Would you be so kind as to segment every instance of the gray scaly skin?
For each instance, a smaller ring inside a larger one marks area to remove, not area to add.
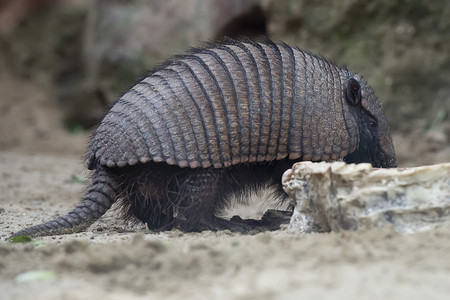
[[[281,174],[295,162],[304,160],[319,161],[343,159],[349,163],[369,162],[376,167],[396,167],[396,159],[388,124],[376,96],[363,78],[324,59],[285,44],[276,44],[267,40],[261,42],[228,40],[219,44],[211,44],[169,61],[151,73],[122,96],[100,123],[88,149],[87,160],[89,169],[93,170],[92,185],[79,205],[67,215],[46,223],[25,229],[14,234],[36,236],[71,233],[84,230],[102,215],[119,197],[126,218],[136,218],[156,229],[175,223],[175,218],[185,223],[181,228],[186,230],[215,229],[223,228],[223,223],[214,216],[229,204],[230,194],[245,195],[246,191],[267,185],[276,187],[281,196]]]
[[[92,183],[79,205],[66,215],[45,223],[33,226],[20,231],[14,234],[12,237],[22,235],[35,236],[54,235],[81,232],[87,228],[104,214],[112,205],[116,200],[117,195],[116,184],[109,176],[107,171],[100,167],[92,174]]]

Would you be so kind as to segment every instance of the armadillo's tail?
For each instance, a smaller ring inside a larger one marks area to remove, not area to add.
[[[67,214],[56,219],[48,222],[23,229],[13,234],[10,238],[23,235],[34,237],[39,236],[57,235],[74,233],[83,231],[102,216],[112,205],[117,200],[117,184],[109,172],[102,168],[98,168],[93,175],[92,182],[83,199],[78,206]]]

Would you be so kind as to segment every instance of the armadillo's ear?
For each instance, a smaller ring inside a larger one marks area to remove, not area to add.
[[[350,105],[355,106],[359,105],[361,102],[361,87],[358,81],[352,78],[350,78],[347,83],[346,98],[347,101]]]

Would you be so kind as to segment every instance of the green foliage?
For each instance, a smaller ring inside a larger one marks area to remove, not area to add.
[[[88,180],[84,177],[74,174],[73,174],[68,181],[68,182],[75,183],[83,183],[83,184],[87,183]]]
[[[77,134],[84,133],[85,131],[85,129],[82,124],[71,119],[69,119],[65,121],[65,126],[68,131],[73,134]]]
[[[20,274],[15,277],[15,281],[20,283],[23,282],[31,282],[41,280],[45,280],[52,279],[57,277],[57,273],[55,271],[51,270],[35,270],[26,272]]]
[[[10,240],[14,243],[28,243],[32,241],[32,238],[29,236],[23,235],[19,235],[21,236],[16,236],[11,238]]]

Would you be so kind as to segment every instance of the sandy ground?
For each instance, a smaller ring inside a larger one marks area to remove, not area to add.
[[[414,235],[401,235],[388,228],[380,231],[350,232],[322,234],[296,235],[285,230],[243,235],[227,231],[187,234],[177,231],[158,233],[149,232],[142,226],[132,226],[119,220],[112,210],[83,233],[40,238],[25,244],[14,244],[7,241],[8,236],[19,229],[48,220],[65,213],[78,202],[86,184],[76,179],[87,175],[81,160],[88,134],[69,135],[61,128],[58,110],[51,97],[41,87],[0,74],[0,192],[0,299],[248,299],[448,299],[450,292],[450,226]],[[450,132],[448,124],[440,124],[434,131],[423,134],[422,125],[418,120],[415,128],[394,134],[400,165],[407,166],[450,161],[449,140]],[[262,214],[265,206],[253,206],[245,210],[241,208],[236,212],[245,217]]]

